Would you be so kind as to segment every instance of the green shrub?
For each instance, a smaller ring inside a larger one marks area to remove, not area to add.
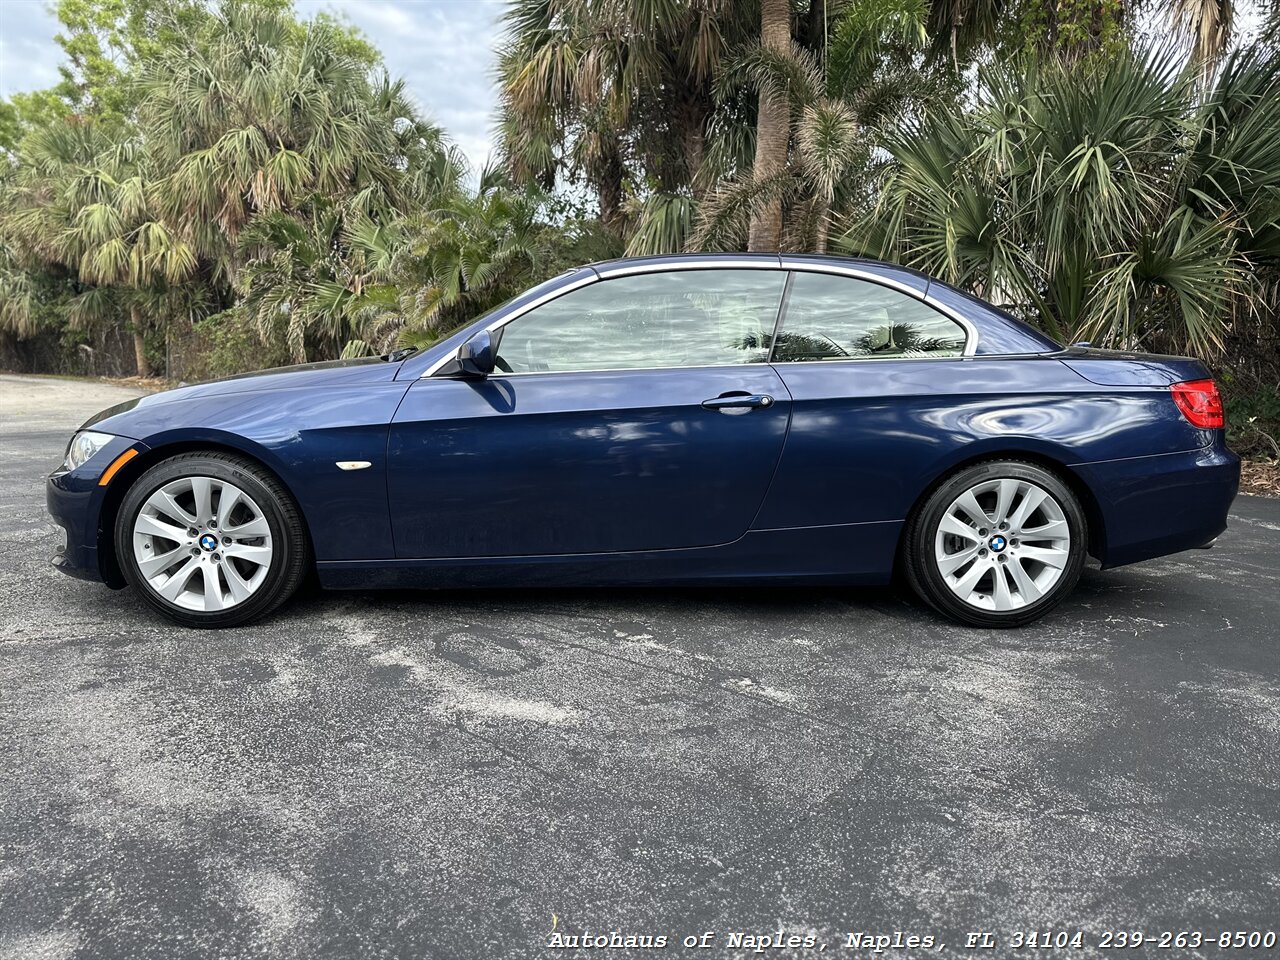
[[[1280,385],[1267,387],[1260,386],[1246,392],[1227,387],[1225,401],[1228,431],[1228,442],[1231,448],[1242,457],[1280,459]]]
[[[203,343],[204,349],[199,370],[193,368],[184,379],[190,380],[216,378],[289,364],[293,362],[285,340],[283,328],[271,331],[271,335],[264,339],[255,321],[233,309],[198,321],[194,326],[194,331]]]

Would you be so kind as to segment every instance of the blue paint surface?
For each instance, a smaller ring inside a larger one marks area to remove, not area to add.
[[[110,408],[85,425],[116,438],[80,468],[48,479],[49,510],[68,535],[58,566],[74,575],[121,584],[112,549],[113,514],[128,484],[169,453],[208,448],[241,453],[275,473],[297,500],[305,516],[323,583],[339,587],[755,581],[881,583],[890,577],[905,520],[934,484],[960,466],[980,459],[1020,456],[1053,466],[1079,491],[1090,516],[1092,552],[1110,566],[1195,547],[1222,531],[1238,481],[1238,459],[1225,448],[1224,432],[1192,428],[1171,400],[1169,384],[1211,375],[1197,360],[1060,347],[1040,333],[982,302],[903,267],[837,258],[732,255],[735,262],[783,273],[855,265],[863,277],[942,306],[966,319],[978,333],[973,356],[759,363],[489,376],[486,380],[428,375],[469,337],[530,305],[618,271],[709,264],[716,258],[658,258],[580,268],[541,285],[428,349],[399,362],[371,359],[307,365],[184,387]],[[727,395],[768,396],[767,406],[710,410],[702,403]],[[141,453],[106,488],[96,484],[106,467],[131,445]],[[369,461],[369,469],[339,471],[336,461]]]

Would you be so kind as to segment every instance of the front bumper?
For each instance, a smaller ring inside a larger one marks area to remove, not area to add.
[[[1208,545],[1226,529],[1228,512],[1239,488],[1240,461],[1220,440],[1212,445],[1195,451],[1075,465],[1073,469],[1096,495],[1103,520],[1106,544],[1099,559],[1104,567],[1118,566]]]
[[[46,483],[46,503],[49,514],[65,533],[64,547],[52,558],[52,565],[62,572],[80,579],[107,583],[112,586],[120,586],[119,578],[113,575],[114,564],[103,564],[99,552],[111,543],[111,531],[103,529],[104,507],[119,502],[114,484],[120,481],[119,474],[106,486],[99,486],[99,481],[107,467],[118,457],[131,447],[142,453],[148,449],[145,445],[126,437],[115,437],[79,468],[70,471],[58,470],[49,476]]]

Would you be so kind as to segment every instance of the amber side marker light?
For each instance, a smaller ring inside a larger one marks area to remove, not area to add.
[[[103,473],[98,482],[98,486],[106,486],[120,469],[127,463],[139,454],[135,448],[130,448],[123,453],[113,461]]]
[[[1170,388],[1175,402],[1186,420],[1196,427],[1204,429],[1222,429],[1225,425],[1224,410],[1215,380],[1209,379],[1199,380],[1174,383]]]

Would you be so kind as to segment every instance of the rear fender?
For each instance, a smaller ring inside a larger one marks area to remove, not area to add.
[[[1106,525],[1104,513],[1099,500],[1078,471],[1071,466],[1073,458],[1069,450],[1064,447],[1032,437],[1000,439],[993,438],[976,441],[936,464],[927,484],[907,513],[908,518],[912,517],[937,487],[953,474],[977,463],[998,460],[1020,460],[1034,463],[1051,471],[1072,489],[1084,508],[1089,529],[1089,555],[1101,558],[1106,552]]]

